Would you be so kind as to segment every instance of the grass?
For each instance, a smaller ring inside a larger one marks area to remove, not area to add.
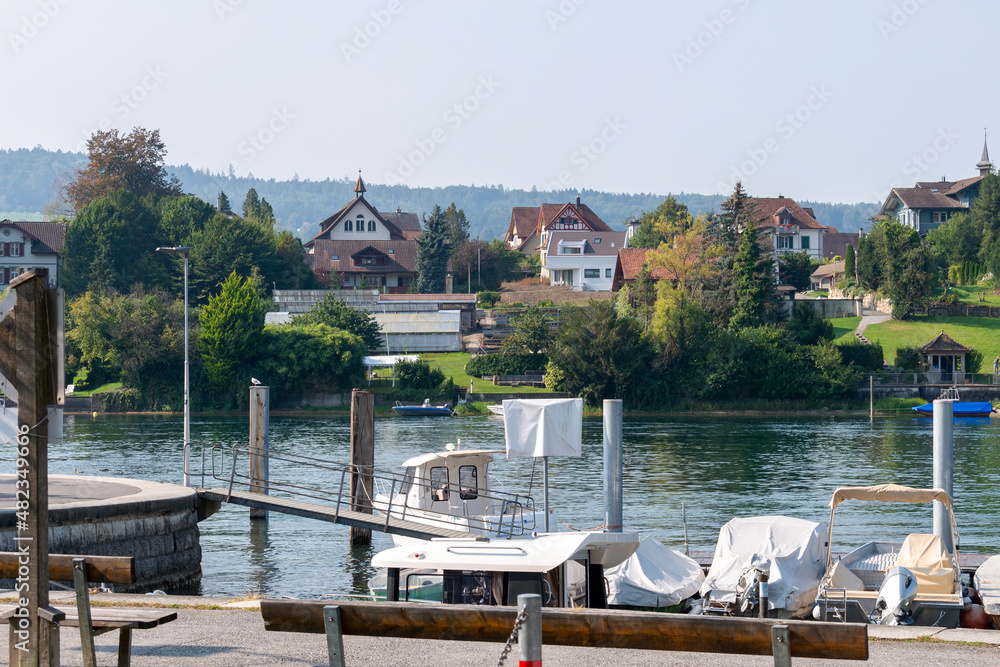
[[[122,382],[113,382],[111,383],[106,383],[96,388],[83,391],[75,391],[71,396],[83,397],[87,397],[94,394],[111,392],[121,388],[122,386]]]
[[[979,285],[968,285],[966,286],[957,286],[953,287],[948,290],[949,295],[953,294],[958,296],[961,303],[972,305],[981,305],[1000,306],[1000,295],[995,294],[992,288]],[[980,295],[985,295],[983,303],[980,300]],[[936,296],[941,296],[940,291]]]
[[[979,372],[990,372],[992,365],[992,359],[1000,353],[1000,319],[967,317],[938,317],[916,316],[910,321],[898,321],[892,320],[866,327],[865,336],[874,342],[882,345],[886,360],[894,364],[896,349],[903,347],[919,347],[927,343],[943,329],[946,334],[962,345],[975,349],[983,355],[983,362]]]
[[[835,343],[842,343],[855,340],[853,333],[856,329],[861,319],[860,317],[846,317],[844,318],[833,318],[830,321],[833,326]]]
[[[421,359],[426,361],[433,367],[439,368],[447,377],[451,377],[456,386],[468,388],[472,380],[474,393],[496,394],[501,393],[546,393],[550,391],[546,388],[499,386],[489,381],[469,376],[464,370],[466,365],[471,357],[470,353],[425,353],[420,355]]]
[[[828,290],[824,289],[820,290],[816,290],[806,293],[806,296],[814,298],[824,298],[828,297]]]
[[[919,398],[906,398],[884,397],[877,400],[874,406],[876,410],[891,411],[904,411],[909,412],[910,408],[926,404],[927,401]]]

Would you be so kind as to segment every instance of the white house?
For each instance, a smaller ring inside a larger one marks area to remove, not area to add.
[[[611,291],[619,250],[625,246],[627,232],[565,231],[549,231],[546,236],[547,244],[542,255],[543,264],[541,271],[542,278],[549,277],[551,285],[564,285],[572,287],[576,291]]]
[[[65,229],[65,225],[57,222],[16,222],[6,219],[0,222],[0,288],[6,287],[13,278],[33,268],[47,268],[49,272],[49,286],[57,287],[61,260],[57,253],[63,248]]]
[[[557,204],[544,204],[533,207],[513,207],[511,221],[504,238],[509,248],[527,254],[538,252],[544,253],[548,245],[548,232],[553,231],[581,231],[610,232],[611,228],[577,196],[575,203]]]
[[[780,195],[775,198],[749,198],[756,207],[759,215],[756,226],[761,233],[761,238],[767,238],[771,241],[775,254],[779,255],[786,252],[804,252],[818,260],[823,258],[823,244],[824,236],[829,228],[817,221],[811,208],[804,208],[792,199]]]

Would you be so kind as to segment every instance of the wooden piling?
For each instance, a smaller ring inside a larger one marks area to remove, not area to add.
[[[352,510],[372,515],[374,449],[374,394],[372,390],[353,389],[351,401],[351,488]],[[366,545],[371,543],[371,533],[370,529],[351,526],[350,531],[350,545]]]
[[[250,492],[268,495],[269,464],[268,460],[269,438],[269,386],[252,386],[250,390]],[[267,510],[255,508],[250,508],[249,513],[250,519],[254,520],[267,519]]]

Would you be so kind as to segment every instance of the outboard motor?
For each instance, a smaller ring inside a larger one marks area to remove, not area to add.
[[[913,623],[911,605],[917,593],[917,580],[911,571],[903,567],[895,566],[888,571],[880,587],[875,607],[871,616],[872,622],[882,625],[909,625]]]
[[[763,571],[758,567],[750,566],[741,573],[736,585],[736,598],[734,616],[749,617],[757,617],[759,613],[759,582]]]

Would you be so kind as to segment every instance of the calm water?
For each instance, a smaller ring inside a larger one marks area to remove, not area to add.
[[[829,519],[828,501],[835,486],[892,482],[914,486],[932,486],[932,424],[924,419],[806,418],[744,416],[700,418],[625,418],[625,529],[652,535],[668,545],[683,547],[682,503],[686,510],[689,548],[712,551],[721,525],[735,516],[782,514],[825,522]],[[245,507],[227,507],[201,524],[205,594],[234,595],[257,592],[269,595],[317,596],[326,593],[364,593],[372,554],[391,545],[390,538],[376,532],[371,548],[349,548],[347,528],[273,513],[267,523],[251,528]],[[182,422],[180,416],[71,416],[66,418],[64,443],[50,446],[50,471],[54,474],[84,473],[180,483]],[[955,481],[956,513],[965,552],[1000,552],[1000,420],[957,420],[955,427]],[[463,448],[503,448],[503,421],[496,417],[425,419],[376,416],[376,468],[395,469],[407,458],[461,438]],[[558,519],[578,529],[603,524],[601,420],[585,419],[583,457],[550,459],[551,501]],[[834,548],[855,546],[874,538],[901,538],[909,532],[932,532],[931,506],[900,506],[850,502],[838,507]],[[343,463],[348,462],[349,422],[346,417],[272,417],[271,448]],[[194,417],[192,441],[223,444],[247,441],[248,419],[235,417]],[[532,460],[507,460],[500,454],[491,471],[508,490],[526,490],[532,477]],[[291,470],[272,463],[271,476],[327,486],[339,485],[339,475]],[[533,497],[541,504],[541,464],[535,472]],[[14,471],[10,450],[0,460],[0,473]]]

